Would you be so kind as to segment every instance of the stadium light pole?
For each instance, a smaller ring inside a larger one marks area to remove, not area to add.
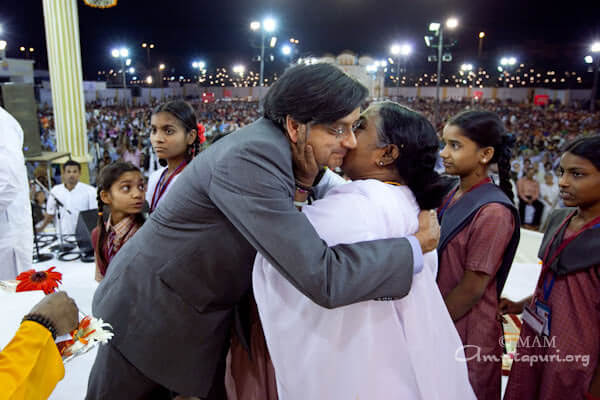
[[[125,64],[126,60],[128,57],[129,53],[127,49],[125,48],[122,48],[118,49],[112,49],[111,53],[113,57],[121,60],[122,72],[122,80],[123,88],[126,88],[126,73]]]
[[[450,18],[446,21],[445,25],[438,22],[434,22],[429,24],[429,30],[437,33],[438,37],[438,47],[437,68],[436,91],[435,123],[440,123],[440,91],[441,77],[442,67],[443,45],[443,40],[444,28],[455,29],[458,25],[458,20],[455,18]]]
[[[238,77],[239,85],[242,86],[243,81],[243,77],[246,71],[246,69],[244,65],[238,64],[236,65],[234,65],[232,69],[233,72],[238,75]]]
[[[270,17],[266,17],[262,22],[256,21],[252,21],[250,25],[250,29],[254,31],[261,30],[261,45],[260,68],[260,80],[259,85],[263,87],[264,77],[264,59],[265,39],[266,33],[270,33],[274,31],[276,27],[276,21]]]
[[[516,58],[511,56],[512,57],[505,57],[501,58],[500,64],[504,70],[503,75],[504,73],[504,87],[507,87],[507,79],[510,74],[509,69],[510,68],[511,68],[517,63],[517,59]]]
[[[152,68],[151,65],[152,65],[151,63],[150,50],[155,48],[155,45],[156,44],[143,42],[141,45],[141,47],[146,49],[147,55],[147,60],[149,69],[150,68]]]
[[[4,40],[0,40],[0,60],[4,59],[5,57],[5,51],[7,46],[7,42]]]
[[[290,64],[291,66],[293,54],[293,50],[291,45],[286,44],[281,47],[281,52],[286,59],[287,59],[289,65]]]
[[[194,61],[192,62],[192,66],[193,68],[198,70],[198,83],[202,82],[201,81],[201,75],[205,74],[206,70],[205,71],[206,65],[207,64],[203,61],[199,60],[198,61]]]
[[[600,68],[600,41],[596,41],[591,45],[590,50],[594,55],[596,59],[595,62],[593,84],[591,98],[590,106],[590,110],[592,113],[595,112],[595,106],[597,94],[598,80],[598,76]]]
[[[408,56],[412,53],[412,46],[406,43],[401,45],[399,44],[393,44],[390,48],[390,52],[396,60],[396,70],[397,74],[396,79],[396,86],[399,87],[400,63],[400,58],[402,58],[404,62],[404,69],[406,69],[406,64]]]
[[[479,32],[478,38],[479,36],[478,51],[478,59],[482,58],[481,57],[483,44],[483,39],[484,39],[486,34],[482,31],[483,32]]]

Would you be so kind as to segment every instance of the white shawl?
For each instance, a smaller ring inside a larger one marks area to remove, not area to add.
[[[436,283],[437,255],[435,251],[424,255],[425,266],[422,272],[414,276],[410,293],[402,299],[393,301],[367,301],[330,310],[316,305],[293,286],[258,253],[253,272],[254,292],[269,349],[275,369],[280,399],[384,400],[395,399],[475,399],[469,380],[461,340],[448,313]],[[336,187],[329,192],[326,197],[303,210],[321,237],[330,245],[411,235],[417,231],[419,209],[413,194],[407,187],[394,186],[374,180],[363,180]],[[407,261],[398,259],[398,266]]]

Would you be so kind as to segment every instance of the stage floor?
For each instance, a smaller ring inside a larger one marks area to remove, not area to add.
[[[542,235],[538,233],[529,231],[522,231],[522,238],[516,258],[504,289],[503,296],[515,300],[519,300],[533,293],[540,271],[540,267],[535,255],[541,242]],[[91,314],[91,304],[94,292],[98,285],[94,278],[94,263],[85,263],[78,260],[67,262],[54,259],[33,265],[33,269],[42,270],[55,266],[57,271],[63,273],[63,282],[59,289],[66,291],[76,302],[81,311],[86,314]],[[10,340],[18,328],[20,320],[43,296],[43,292],[31,292],[12,294],[7,293],[0,290],[0,318],[2,322],[0,330],[0,348],[4,347]],[[57,386],[50,399],[55,400],[70,400],[81,399],[85,397],[89,372],[95,358],[96,349],[72,360],[65,367],[65,377]],[[502,386],[504,390],[508,378],[503,377]],[[46,248],[41,252],[49,252]]]

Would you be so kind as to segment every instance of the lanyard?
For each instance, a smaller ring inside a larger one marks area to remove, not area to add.
[[[166,175],[168,169],[164,170],[154,190],[151,203],[150,212],[154,211],[159,201],[165,192],[172,179],[183,170],[187,163],[185,159],[174,171],[168,179],[162,185],[162,182]]]
[[[544,254],[543,260],[543,266],[540,278],[544,284],[542,285],[544,296],[544,301],[547,301],[555,282],[556,275],[553,273],[549,283],[543,278],[550,268],[550,267],[566,247],[574,240],[585,231],[590,228],[600,227],[600,217],[598,217],[584,225],[577,233],[565,240],[564,239],[554,253],[549,257],[550,250],[561,232],[570,221],[576,213],[574,210],[563,222],[555,233],[548,245]],[[564,233],[560,236],[564,237]]]
[[[458,187],[456,187],[453,192],[452,192],[448,198],[448,199],[438,213],[438,217],[440,221],[441,220],[447,208],[451,202],[458,190]],[[470,192],[483,185],[489,183],[493,182],[492,181],[490,177],[486,177],[478,183],[469,189],[465,194]]]

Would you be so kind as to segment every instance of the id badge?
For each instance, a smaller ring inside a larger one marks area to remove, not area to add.
[[[535,303],[536,314],[544,321],[544,326],[542,332],[543,335],[548,337],[550,336],[551,320],[551,307],[540,300],[536,300]]]
[[[543,333],[545,322],[543,319],[538,316],[536,310],[528,305],[524,308],[522,317],[524,322],[528,325],[539,335]]]

